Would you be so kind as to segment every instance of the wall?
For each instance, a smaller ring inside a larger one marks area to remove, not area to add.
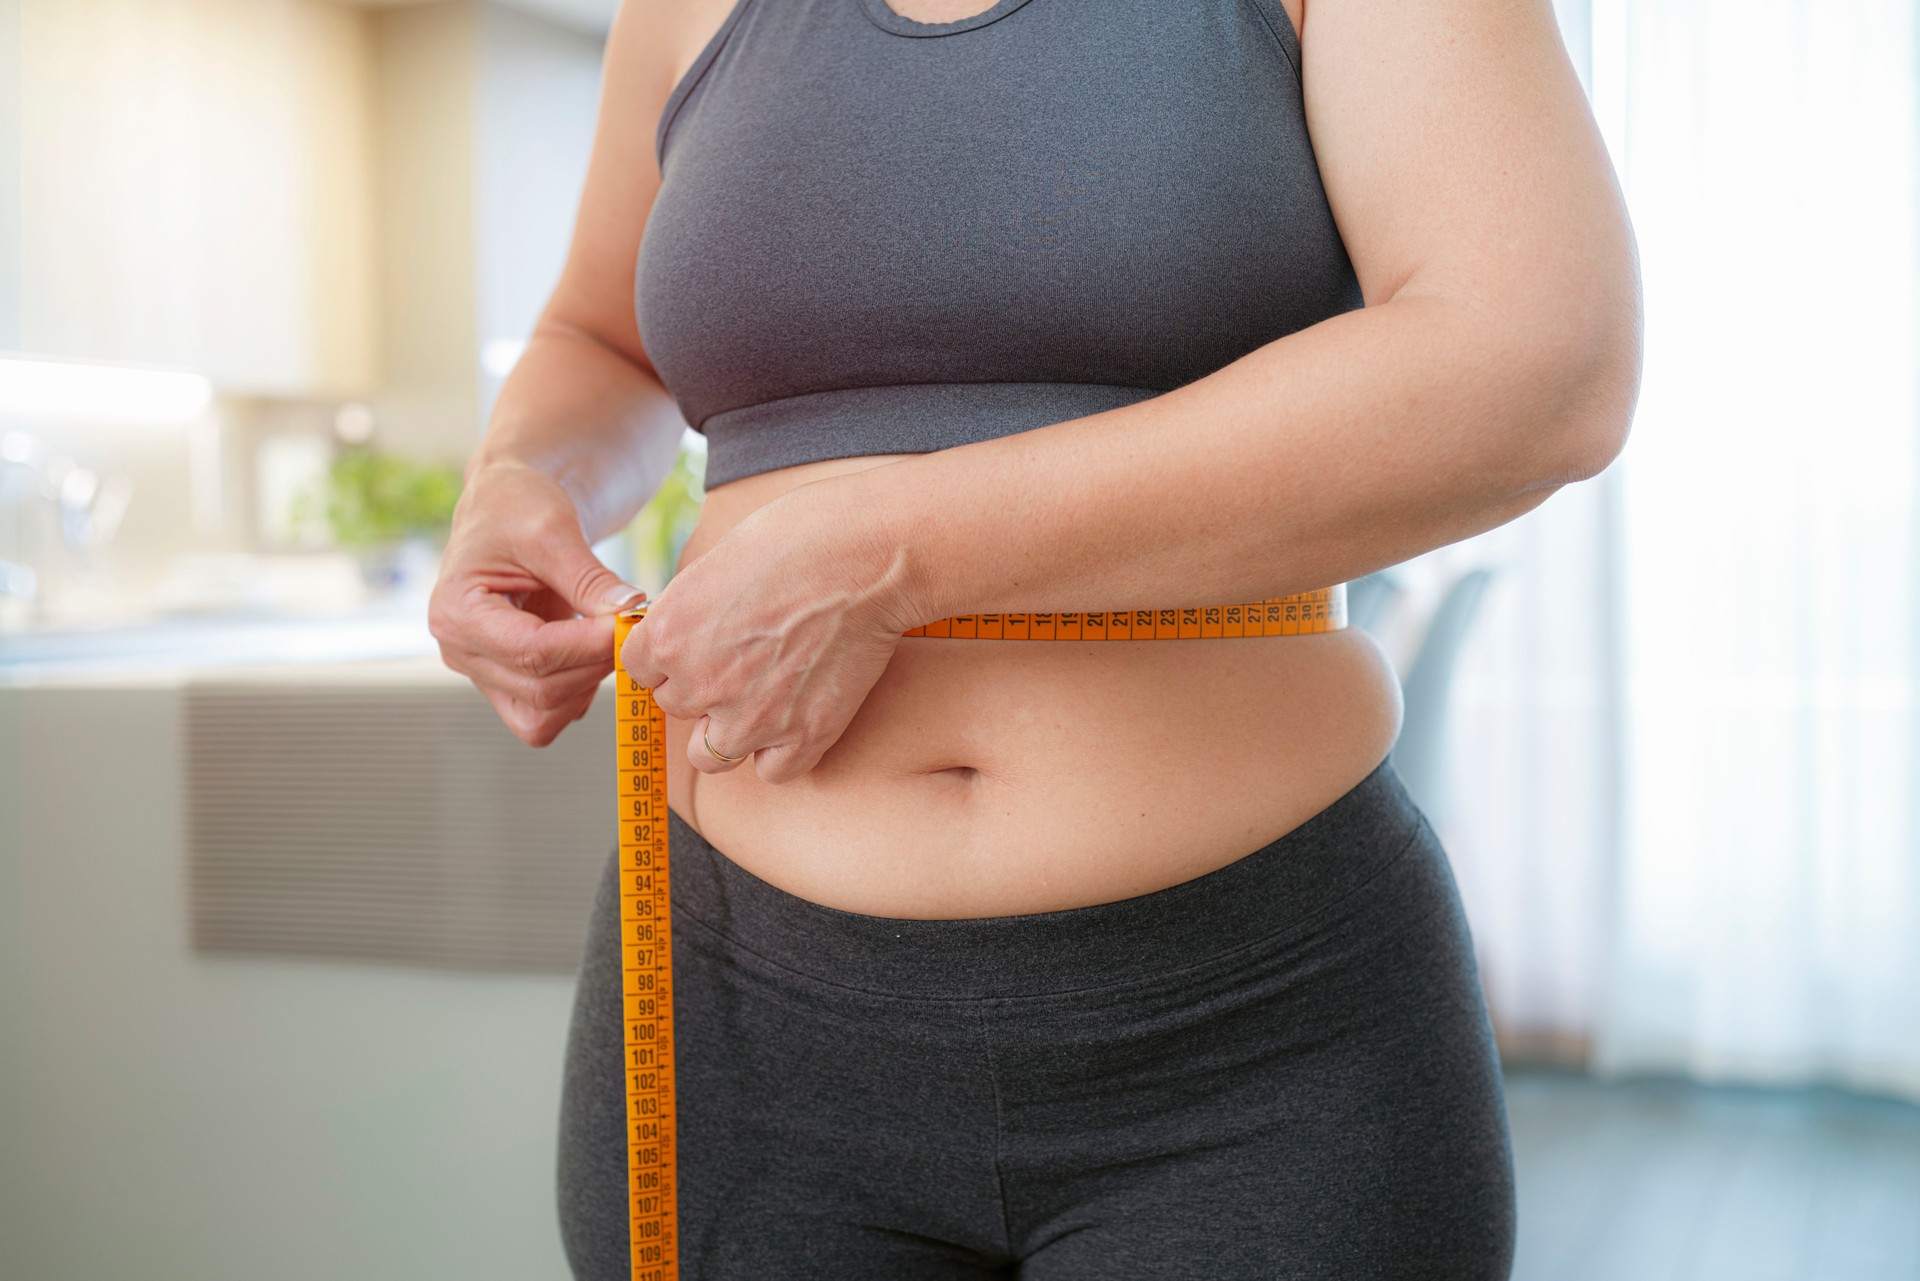
[[[261,1281],[523,1280],[564,1276],[554,1197],[554,1155],[562,1053],[573,984],[566,977],[442,974],[371,966],[195,956],[188,950],[178,690],[153,682],[118,688],[0,689],[0,1276],[38,1281]]]
[[[478,174],[476,220],[479,248],[479,335],[482,343],[526,340],[559,277],[570,241],[589,159],[600,84],[602,42],[589,35],[497,4],[483,9],[479,117],[476,134],[481,162]],[[483,411],[489,411],[504,377],[482,369]]]
[[[382,446],[424,457],[463,458],[479,432],[474,204],[476,165],[474,134],[478,95],[479,6],[461,1],[382,8],[368,13],[374,49],[374,106],[384,379],[373,403]]]
[[[22,345],[49,355],[195,367],[227,390],[282,394],[365,389],[373,377],[371,214],[364,19],[357,11],[310,0],[21,0],[23,254]]]
[[[385,384],[372,400],[385,446],[424,456],[463,458],[477,441],[503,378],[481,368],[481,353],[492,340],[525,341],[557,280],[571,236],[591,147],[603,44],[589,33],[511,8],[465,0],[441,0],[369,12],[374,49]]]
[[[21,255],[20,232],[20,95],[14,86],[20,85],[20,23],[19,0],[0,0],[0,352],[18,348]]]

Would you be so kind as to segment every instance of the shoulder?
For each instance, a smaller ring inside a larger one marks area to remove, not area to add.
[[[1589,318],[1616,325],[1632,296],[1635,270],[1625,206],[1587,97],[1563,43],[1551,0],[1311,0],[1311,38],[1303,42],[1303,84],[1307,121],[1327,197],[1369,306],[1409,288],[1466,298],[1524,320],[1554,342]]]
[[[608,41],[608,61],[618,60],[635,71],[661,105],[704,48],[718,32],[736,5],[736,0],[621,0]]]

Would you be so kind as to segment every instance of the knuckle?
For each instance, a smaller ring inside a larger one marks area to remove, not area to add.
[[[754,744],[757,750],[786,750],[792,736],[784,733],[775,725],[760,717],[745,717],[738,722],[738,729],[729,729],[729,737],[734,740]]]
[[[541,717],[531,709],[509,696],[496,705],[502,720],[516,737],[532,745],[541,745],[533,742],[533,738],[541,723]]]
[[[522,717],[516,712],[501,712],[501,719],[511,733],[522,742],[530,742],[529,735],[530,730],[528,725]]]
[[[657,618],[650,615],[633,634],[638,636],[647,656],[657,664],[673,662],[682,656],[682,645],[680,632],[668,618]]]
[[[563,586],[563,594],[568,600],[579,601],[589,600],[600,594],[595,588],[610,574],[598,563],[589,558],[589,562],[574,569],[569,576],[570,581]]]
[[[527,675],[537,680],[550,674],[550,656],[535,642],[529,639],[520,642],[514,646],[510,656],[511,665]]]
[[[670,681],[656,688],[654,695],[655,700],[662,710],[679,719],[692,719],[699,714],[703,704],[686,689]]]
[[[533,747],[544,747],[550,744],[557,735],[561,724],[549,713],[538,711],[530,707],[516,704],[515,709],[515,733],[524,742]]]
[[[537,710],[544,712],[567,712],[571,715],[580,711],[584,700],[589,707],[592,700],[584,695],[576,682],[564,682],[550,679],[535,683],[528,700]]]

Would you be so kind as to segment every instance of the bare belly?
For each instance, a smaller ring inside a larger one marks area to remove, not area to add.
[[[722,853],[758,877],[792,894],[842,910],[902,918],[956,918],[1021,914],[1092,905],[1155,891],[1215,870],[1284,835],[1349,790],[1387,755],[1401,724],[1401,687],[1384,652],[1366,632],[1354,628],[1316,635],[1224,640],[1040,642],[906,638],[843,735],[808,775],[779,785],[762,782],[749,762],[717,776],[696,772],[685,754],[694,723],[668,717],[669,791],[673,810]],[[888,455],[823,461],[744,478],[711,491],[679,563],[692,562],[749,512],[801,483],[898,460]]]

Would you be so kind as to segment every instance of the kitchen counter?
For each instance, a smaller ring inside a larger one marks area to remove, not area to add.
[[[0,635],[0,687],[167,681],[217,669],[343,663],[358,666],[368,660],[426,659],[415,668],[439,667],[438,647],[426,627],[424,602],[412,599],[341,614],[301,617],[282,614],[179,616],[132,625],[23,631]]]

